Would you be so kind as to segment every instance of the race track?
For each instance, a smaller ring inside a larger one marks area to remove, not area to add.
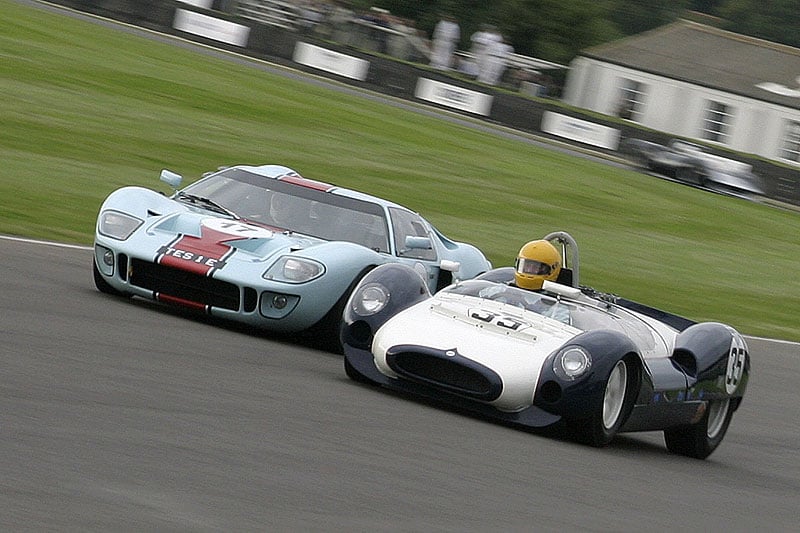
[[[412,401],[346,380],[341,357],[188,315],[141,300],[118,299],[95,292],[91,277],[91,250],[0,239],[0,328],[3,340],[0,351],[0,531],[506,531],[603,530],[796,531],[800,498],[800,403],[796,393],[800,370],[800,345],[751,339],[752,375],[746,399],[721,447],[705,462],[674,456],[665,451],[660,434],[637,434],[618,438],[606,449],[596,449],[512,429]]]

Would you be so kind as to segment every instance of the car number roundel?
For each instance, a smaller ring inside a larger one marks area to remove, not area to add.
[[[725,385],[727,394],[733,394],[738,387],[743,375],[747,353],[747,347],[742,337],[734,333],[728,358]]]

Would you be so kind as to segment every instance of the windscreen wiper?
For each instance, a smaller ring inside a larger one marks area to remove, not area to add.
[[[177,194],[178,198],[186,200],[195,205],[200,205],[207,209],[227,215],[237,220],[241,218],[236,213],[216,202],[208,198],[180,191]]]

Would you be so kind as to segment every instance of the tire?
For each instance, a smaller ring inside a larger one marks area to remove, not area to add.
[[[630,359],[622,358],[614,365],[605,381],[603,399],[599,404],[593,407],[593,412],[588,417],[573,423],[576,439],[580,442],[596,447],[601,447],[607,445],[617,433],[632,411],[637,393],[639,378],[638,366]]]
[[[664,437],[667,448],[670,452],[698,459],[705,459],[717,448],[722,441],[728,429],[734,410],[729,399],[708,402],[706,412],[700,422],[692,425],[682,426],[664,431]]]
[[[649,157],[645,154],[641,152],[636,152],[632,157],[633,164],[637,167],[644,170],[649,170],[651,169]]]
[[[96,288],[102,293],[120,297],[130,297],[127,294],[117,290],[108,283],[100,272],[96,264],[94,258],[92,261],[93,273],[93,277]]]
[[[307,335],[310,339],[313,346],[319,349],[340,355],[344,353],[340,338],[340,330],[342,322],[342,317],[345,306],[355,288],[361,280],[373,267],[369,267],[358,275],[340,298],[321,320],[308,331]]]
[[[682,182],[692,184],[696,182],[695,173],[693,169],[689,167],[677,167],[675,171],[675,179]]]

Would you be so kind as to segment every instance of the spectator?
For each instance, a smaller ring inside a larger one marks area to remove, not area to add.
[[[463,61],[460,70],[464,73],[476,79],[481,71],[486,68],[487,58],[487,53],[491,39],[490,26],[483,24],[478,31],[474,32],[470,38],[471,44],[470,53],[471,59]]]
[[[438,22],[434,30],[432,41],[431,59],[430,63],[435,69],[446,70],[452,68],[453,61],[453,57],[457,44],[460,39],[460,27],[452,16],[446,15],[443,19]]]
[[[495,33],[488,46],[486,66],[479,72],[478,81],[491,85],[497,85],[500,81],[507,65],[508,58],[513,52],[513,47],[504,41],[503,37],[499,34]]]

